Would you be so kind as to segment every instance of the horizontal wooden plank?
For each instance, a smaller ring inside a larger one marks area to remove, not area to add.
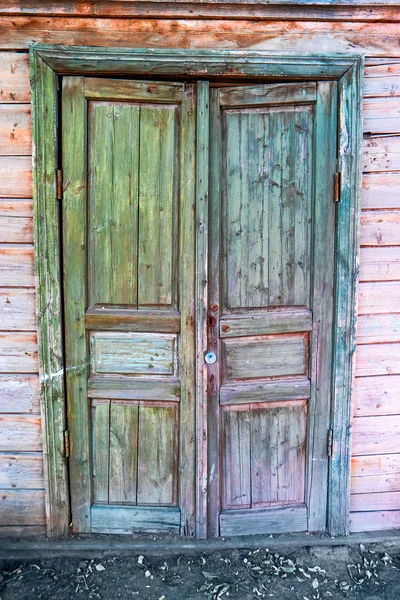
[[[400,298],[399,294],[400,290],[400,282],[396,281],[384,281],[380,282],[365,282],[359,284],[359,294],[358,315],[395,313],[400,312]]]
[[[32,289],[10,288],[4,289],[0,288],[0,331],[36,331],[35,301],[35,291]]]
[[[261,382],[226,384],[222,385],[220,389],[220,404],[224,405],[284,400],[305,399],[310,397],[310,382],[308,378],[304,377],[297,377],[297,378],[273,380],[269,380]]]
[[[44,490],[36,489],[38,490],[2,490],[0,494],[0,526],[25,525],[41,525],[45,524],[45,494]]]
[[[306,531],[308,527],[306,506],[300,505],[298,506],[291,506],[274,508],[262,509],[227,510],[220,513],[220,534],[227,537],[239,535],[258,534],[266,534],[281,533],[289,531],[296,532]]]
[[[350,514],[350,532],[354,533],[359,532],[378,531],[400,529],[400,509],[399,511],[359,512]]]
[[[0,197],[17,198],[27,198],[32,197],[33,186],[32,179],[32,158],[29,156],[0,156]]]
[[[142,378],[138,379],[118,377],[111,377],[91,376],[88,381],[88,395],[92,398],[104,398],[133,400],[176,401],[180,401],[180,382],[176,380],[171,381],[169,380],[153,378],[147,380]]]
[[[33,243],[33,219],[29,217],[15,217],[9,216],[5,217],[0,215],[0,243]]]
[[[124,100],[133,101],[149,102],[178,103],[182,101],[184,86],[180,83],[167,83],[163,84],[150,81],[142,82],[126,80],[121,79],[117,80],[97,78],[86,78],[84,92],[86,97],[90,99]]]
[[[284,22],[243,20],[238,28],[237,20],[227,18],[215,20],[164,19],[158,20],[134,18],[127,19],[91,18],[66,18],[50,19],[48,14],[44,17],[32,17],[16,16],[11,20],[4,17],[0,17],[1,46],[5,49],[26,49],[33,40],[50,44],[127,47],[168,47],[184,48],[188,46],[201,48],[246,47],[281,52],[284,47],[293,52],[333,52],[364,53],[370,56],[397,56],[398,28],[397,23],[379,23],[371,22],[366,29],[365,23],[355,22],[349,27],[347,23],[320,21],[317,28],[314,21],[298,21]]]
[[[122,332],[97,332],[91,334],[92,373],[120,373],[166,375],[173,375],[176,370],[176,349],[177,337],[172,334],[155,334],[151,333],[141,334]]]
[[[363,315],[359,316],[357,326],[357,344],[365,344],[391,342],[400,342],[400,313],[395,313],[393,314],[385,314]]]
[[[85,17],[93,15],[100,17],[129,17],[188,18],[195,19],[203,17],[249,19],[267,18],[274,20],[307,20],[348,21],[352,23],[358,21],[374,21],[395,22],[400,18],[396,9],[395,0],[391,0],[382,4],[380,0],[354,0],[350,4],[330,5],[325,2],[295,2],[287,1],[284,6],[277,2],[261,3],[253,0],[245,2],[243,0],[235,1],[219,0],[188,2],[188,0],[178,0],[162,2],[155,0],[116,0],[100,3],[96,0],[87,0],[83,3],[79,0],[74,0],[67,3],[63,0],[53,0],[47,3],[46,7],[34,0],[2,0],[0,11],[2,15],[21,16]],[[296,10],[292,10],[295,3]]]
[[[29,62],[29,57],[28,53],[12,52],[8,52],[0,51],[0,103],[13,103],[30,102],[30,97]]]
[[[400,376],[391,375],[383,377],[381,376],[356,378],[355,382],[354,405],[354,416],[375,416],[389,414],[400,414],[399,394],[400,386]]]
[[[278,336],[273,335],[254,338],[240,339],[225,339],[222,344],[222,357],[224,376],[226,380],[237,379],[263,378],[273,376],[305,375],[307,368],[306,362],[307,346],[307,334],[287,334]]]
[[[364,139],[363,164],[363,168],[364,172],[375,172],[396,171],[400,171],[400,136],[372,136]]]
[[[400,195],[398,192],[400,184],[400,173],[364,173],[362,183],[362,209],[393,209],[400,208]]]
[[[368,210],[361,213],[361,245],[378,246],[387,245],[389,246],[400,245],[400,210],[393,211],[385,210]]]
[[[363,456],[376,454],[380,455],[385,454],[390,454],[398,448],[398,443],[400,431],[400,415],[391,415],[389,416],[359,417],[354,419],[352,433],[352,452],[353,456]]]
[[[40,387],[39,376],[35,375],[8,375],[0,374],[0,385],[1,413],[29,413],[40,414]]]
[[[352,512],[373,511],[400,510],[400,491],[392,491],[390,492],[381,492],[352,495],[350,499],[350,511]]]
[[[25,526],[0,526],[0,538],[12,538],[16,539],[27,538],[34,538],[43,537],[47,534],[47,529],[45,525],[40,526],[32,525],[32,526],[29,525]]]
[[[38,452],[31,452],[27,453],[0,453],[0,489],[35,489],[44,488],[43,459],[42,453]]]
[[[400,96],[400,61],[397,63],[374,65],[365,66],[364,89],[364,97],[387,97]]]
[[[42,449],[41,426],[41,420],[40,416],[26,415],[10,415],[0,414],[0,452],[20,452],[39,451]]]
[[[98,505],[93,505],[91,509],[91,531],[94,533],[108,533],[131,534],[138,532],[156,533],[163,532],[179,533],[180,523],[180,509],[176,507],[153,507]]]
[[[12,156],[21,155],[19,156],[31,155],[32,151],[32,136],[31,113],[30,105],[26,104],[0,104],[0,155]]]
[[[9,333],[0,333],[0,373],[14,373],[21,374],[38,372],[38,360],[37,337],[35,333],[24,333],[13,332]]]
[[[396,454],[378,455],[352,457],[351,469],[352,477],[356,479],[364,479],[368,480],[369,478],[391,476],[400,474],[400,453]]]
[[[33,218],[33,199],[17,198],[18,199],[11,198],[0,198],[0,217]]]
[[[387,97],[385,98],[366,98],[364,101],[363,126],[363,132],[368,133],[377,134],[396,133],[400,132],[400,104],[397,97]]]
[[[274,311],[251,313],[240,315],[223,315],[220,320],[220,337],[229,337],[259,335],[278,333],[284,333],[312,331],[312,314],[310,310],[303,310],[298,310]]]
[[[367,494],[380,493],[395,492],[400,490],[400,470],[396,473],[372,476],[352,477],[351,480],[351,494],[356,494],[360,495]],[[361,502],[358,509],[364,510]],[[365,510],[370,510],[366,506]]]
[[[172,333],[179,333],[181,328],[181,314],[177,311],[167,311],[155,310],[151,311],[132,309],[116,309],[104,307],[93,307],[86,310],[85,323],[87,329],[101,329],[137,332]]]
[[[400,252],[397,246],[392,247],[362,247],[360,251],[360,281],[387,281],[400,280]]]
[[[309,83],[293,84],[271,84],[267,86],[263,85],[240,87],[237,88],[233,87],[222,88],[219,94],[220,103],[221,107],[229,108],[230,107],[277,104],[309,103],[316,101],[316,84],[312,82]]]
[[[34,253],[32,245],[0,244],[0,279],[2,287],[34,287]]]
[[[358,345],[356,352],[356,361],[355,374],[360,377],[363,376],[400,374],[400,343],[380,343],[382,344]]]

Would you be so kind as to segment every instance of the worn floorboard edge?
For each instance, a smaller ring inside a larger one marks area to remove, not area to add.
[[[112,537],[100,535],[84,538],[73,538],[62,540],[41,539],[29,540],[2,539],[0,546],[0,560],[25,560],[41,558],[70,557],[76,558],[109,556],[143,553],[155,556],[165,556],[166,551],[169,555],[206,553],[234,549],[244,548],[248,549],[265,548],[278,551],[292,551],[303,547],[330,546],[353,546],[361,544],[380,544],[386,548],[400,549],[400,530],[351,534],[350,536],[333,538],[322,534],[292,534],[273,537],[265,536],[240,536],[229,539],[192,540],[171,538],[152,538],[129,539],[114,536]]]

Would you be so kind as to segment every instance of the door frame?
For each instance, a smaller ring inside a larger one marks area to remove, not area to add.
[[[330,535],[347,535],[349,531],[350,477],[350,438],[356,335],[361,189],[363,56],[356,54],[284,54],[247,50],[140,49],[82,47],[34,44],[30,47],[32,104],[34,204],[34,232],[37,315],[45,471],[47,531],[50,537],[66,535],[69,530],[69,486],[64,433],[66,429],[65,391],[63,350],[60,212],[57,195],[59,87],[59,75],[126,77],[141,76],[187,78],[200,80],[198,87],[198,115],[208,116],[208,80],[227,81],[249,79],[259,82],[317,80],[326,79],[338,81],[339,105],[339,141],[340,201],[337,205],[336,222],[335,285],[333,339],[332,409],[331,422],[333,442],[329,468],[327,529]],[[207,339],[208,180],[209,130],[199,118],[197,131],[196,218],[196,426],[197,436],[196,459],[197,470],[196,489],[196,536],[203,539],[207,534],[207,404],[205,400],[206,376],[203,360]]]

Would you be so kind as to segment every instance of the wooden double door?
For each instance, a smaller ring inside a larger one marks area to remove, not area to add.
[[[329,81],[221,86],[200,84],[208,96],[200,111],[197,105],[197,83],[173,83],[75,77],[64,77],[62,89],[62,161],[63,181],[62,222],[65,349],[72,527],[74,531],[108,533],[165,532],[205,536],[325,530],[328,490],[335,226],[334,177],[337,166],[337,84]],[[209,203],[206,222],[198,221],[195,202]],[[207,253],[198,241],[207,232]],[[203,395],[199,393],[203,373],[206,381]],[[200,134],[209,131],[209,145]],[[198,197],[201,185],[209,194]],[[205,328],[197,321],[204,314]]]

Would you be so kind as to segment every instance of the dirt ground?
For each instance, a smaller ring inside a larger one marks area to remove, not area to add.
[[[92,599],[115,600],[119,599],[142,600],[247,600],[269,598],[279,600],[319,600],[323,599],[400,600],[400,548],[372,545],[360,547],[323,547],[307,548],[284,554],[264,549],[248,550],[229,550],[209,554],[170,556],[166,554],[164,558],[141,555],[95,559],[54,558],[30,562],[0,561],[0,600],[47,600]]]

